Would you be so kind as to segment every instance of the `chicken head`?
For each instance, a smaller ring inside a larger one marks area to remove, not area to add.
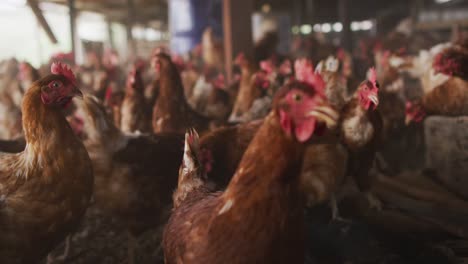
[[[52,74],[42,79],[39,84],[41,88],[41,99],[44,104],[49,105],[54,105],[63,107],[67,107],[70,103],[73,97],[78,96],[82,97],[81,91],[77,88],[77,84],[76,79],[73,73],[69,67],[60,63],[52,63],[51,70]]]
[[[408,125],[412,122],[420,123],[424,118],[426,115],[426,113],[420,103],[413,102],[409,101],[407,101],[405,105],[405,124]]]
[[[369,71],[368,76],[369,74],[368,80],[364,81],[359,87],[357,93],[359,101],[362,107],[367,110],[371,107],[374,111],[376,109],[379,103],[378,92],[379,88],[378,90],[379,85],[376,79],[376,72],[374,68],[371,68]]]

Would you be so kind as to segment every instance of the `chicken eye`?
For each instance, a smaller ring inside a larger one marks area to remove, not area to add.
[[[293,100],[298,102],[299,101],[303,100],[302,99],[302,96],[299,94],[294,94],[293,96]]]
[[[52,84],[52,88],[59,88],[61,85],[61,83],[57,81],[54,81]]]

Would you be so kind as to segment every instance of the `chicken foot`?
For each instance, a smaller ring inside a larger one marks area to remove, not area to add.
[[[47,264],[52,264],[58,262],[63,262],[67,259],[70,252],[71,236],[72,235],[68,235],[66,238],[65,243],[65,248],[63,254],[59,256],[55,257],[53,257],[51,253],[47,256]]]
[[[135,257],[136,257],[135,253],[137,245],[137,239],[131,232],[127,231],[128,243],[127,251],[128,257],[128,263],[131,264],[135,264]]]
[[[338,204],[337,199],[335,194],[333,192],[330,197],[329,204],[331,208],[332,214],[332,222],[335,221],[347,223],[350,223],[351,221],[352,220],[345,219],[340,216]]]

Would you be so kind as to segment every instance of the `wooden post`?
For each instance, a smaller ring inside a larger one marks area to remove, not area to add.
[[[313,25],[315,22],[315,0],[309,0],[305,2],[305,9],[306,13],[305,18],[306,23]]]
[[[419,0],[414,0],[412,5],[411,8],[411,17],[413,25],[416,25],[419,21],[419,14],[422,9],[424,4],[423,1]]]
[[[253,53],[252,23],[251,18],[253,11],[253,0],[223,0],[223,9],[224,49],[225,68],[228,82],[232,82],[232,72],[233,56],[241,52],[243,52],[247,57],[252,57]]]
[[[71,43],[72,52],[73,60],[76,63],[76,16],[77,15],[75,5],[75,0],[68,0],[69,14],[70,31]]]
[[[109,41],[109,45],[111,49],[115,48],[114,36],[112,28],[112,23],[109,18],[106,20],[107,28],[107,32]]]
[[[136,44],[133,37],[132,29],[134,24],[135,18],[135,8],[134,1],[132,0],[127,0],[127,6],[128,14],[126,27],[127,35],[128,48],[130,52],[129,57],[132,57],[137,55]]]
[[[27,1],[35,16],[42,28],[43,28],[49,39],[52,43],[57,44],[58,42],[54,34],[42,13],[42,11],[39,7],[37,0],[29,0]]]
[[[349,1],[347,0],[339,0],[338,3],[338,10],[340,22],[342,23],[343,27],[343,29],[341,33],[341,46],[346,50],[350,52],[352,51],[352,33],[350,27],[350,20],[348,10]]]
[[[293,1],[292,6],[292,14],[293,24],[299,26],[303,23],[302,16],[302,0],[296,0],[298,1]]]
[[[224,54],[225,68],[227,79],[228,84],[233,80],[232,71],[233,56],[232,39],[232,30],[231,7],[231,0],[223,0],[223,25],[224,37],[223,41],[224,47]]]

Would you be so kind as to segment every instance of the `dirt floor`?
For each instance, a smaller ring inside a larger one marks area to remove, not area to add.
[[[332,221],[329,206],[325,204],[305,211],[306,231],[307,240],[306,263],[345,263],[349,264],[386,263],[406,263],[410,264],[419,263],[468,263],[468,240],[463,238],[468,232],[466,226],[468,222],[457,223],[440,216],[447,215],[449,211],[437,212],[437,207],[431,207],[431,213],[436,213],[429,217],[413,212],[411,208],[404,208],[398,205],[398,199],[390,201],[383,191],[383,201],[387,202],[383,210],[379,211],[368,208],[362,194],[344,198],[340,204],[340,213],[343,219]],[[88,212],[82,227],[73,239],[68,257],[65,261],[56,261],[56,263],[87,264],[105,264],[128,263],[127,256],[127,236],[125,231],[117,225],[116,221],[109,219],[102,215],[96,210],[91,208]],[[138,245],[135,264],[152,264],[163,263],[163,254],[160,243],[162,228],[148,231],[138,238]],[[377,184],[377,188],[390,189],[391,185],[386,181],[394,181],[390,180],[383,180],[381,184]],[[54,256],[62,254],[65,246],[61,245],[53,252]],[[454,206],[459,206],[454,201],[447,201],[447,207]],[[405,180],[416,181],[407,175],[403,175]],[[410,207],[411,203],[405,202]],[[463,207],[465,202],[460,202]],[[425,189],[424,183],[420,183]]]

